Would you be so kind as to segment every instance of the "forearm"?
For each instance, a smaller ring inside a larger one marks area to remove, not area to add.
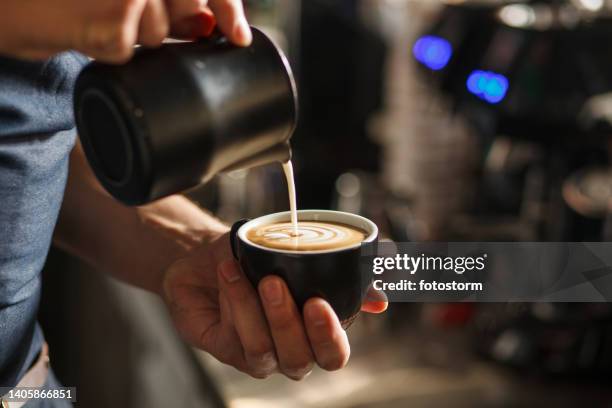
[[[107,272],[121,280],[159,294],[163,272],[168,265],[185,254],[191,249],[217,237],[227,231],[227,227],[182,196],[173,196],[149,205],[140,207],[127,207],[117,202],[100,187],[92,173],[78,145],[71,155],[70,172],[63,205],[55,235],[55,243],[69,252],[87,261],[100,270]]]

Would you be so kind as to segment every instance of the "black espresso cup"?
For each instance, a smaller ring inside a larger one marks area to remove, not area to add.
[[[290,221],[290,212],[275,213],[250,220],[242,220],[235,223],[231,231],[231,242],[233,254],[255,288],[263,278],[269,275],[276,275],[284,279],[297,305],[301,310],[305,302],[312,297],[320,297],[326,300],[336,313],[344,328],[348,327],[359,313],[361,305],[367,294],[371,279],[363,274],[359,264],[364,246],[371,246],[368,250],[368,254],[375,250],[378,238],[378,228],[373,222],[363,217],[348,213],[325,210],[302,210],[298,212],[298,221],[330,222],[344,224],[361,229],[366,233],[366,237],[362,243],[338,249],[299,251],[276,249],[262,246],[249,241],[246,234],[253,228],[274,223]]]

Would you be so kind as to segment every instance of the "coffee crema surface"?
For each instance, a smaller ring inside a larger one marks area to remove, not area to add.
[[[273,249],[300,251],[311,251],[335,249],[340,249],[361,243],[366,237],[365,231],[349,225],[331,222],[300,221],[298,224],[298,236],[295,235],[293,226],[291,222],[276,223],[252,228],[247,233],[247,239],[251,242],[258,245]]]

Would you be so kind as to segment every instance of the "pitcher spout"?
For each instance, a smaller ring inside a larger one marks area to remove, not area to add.
[[[223,172],[229,172],[241,169],[247,169],[274,163],[285,163],[291,160],[292,154],[291,146],[288,140],[274,146],[255,155],[233,164],[223,169]]]

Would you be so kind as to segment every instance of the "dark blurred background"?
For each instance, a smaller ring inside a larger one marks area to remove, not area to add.
[[[293,142],[299,208],[330,208],[362,214],[376,221],[386,237],[398,241],[604,241],[612,238],[612,170],[610,166],[612,123],[612,2],[608,0],[455,1],[414,0],[246,0],[250,22],[265,29],[286,50],[297,77],[300,94],[300,121]],[[344,371],[331,374],[318,370],[300,384],[276,376],[266,381],[252,380],[183,345],[175,336],[162,305],[153,296],[110,280],[56,250],[49,257],[41,316],[50,345],[54,369],[64,384],[78,387],[78,407],[415,407],[612,406],[612,307],[607,304],[392,304],[384,316],[363,316],[348,330],[353,346],[353,359]],[[287,209],[287,190],[279,165],[222,175],[190,196],[227,222]]]

